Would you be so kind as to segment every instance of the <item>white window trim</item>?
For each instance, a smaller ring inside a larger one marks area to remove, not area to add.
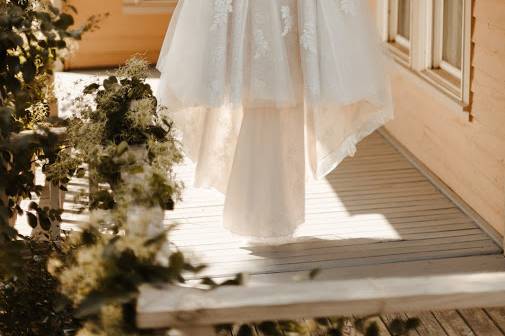
[[[388,43],[391,39],[391,23],[389,9],[389,0],[377,0],[377,20],[379,24],[379,29],[382,41],[388,45],[388,49],[391,53],[392,57],[408,71],[413,72],[420,78],[431,84],[433,88],[444,93],[448,97],[459,106],[459,108],[465,110],[470,103],[471,46],[472,0],[464,0],[464,22],[463,33],[464,31],[462,70],[460,71],[449,64],[442,62],[438,64],[442,69],[460,80],[459,88],[452,82],[444,78],[433,69],[433,51],[432,46],[437,42],[433,40],[434,35],[433,18],[432,14],[437,0],[411,1],[411,30],[409,55],[406,57],[405,53],[399,52],[397,47]]]
[[[389,40],[394,41],[406,49],[410,50],[410,40],[403,36],[398,33],[398,12],[399,0],[391,0],[393,9],[395,10],[391,10],[389,21]]]
[[[443,60],[443,11],[444,9],[443,4],[443,0],[431,0],[432,6],[432,10],[434,14],[434,19],[432,25],[431,32],[430,36],[433,36],[433,41],[430,45],[431,49],[429,53],[432,55],[429,64],[430,67],[439,68],[441,69],[455,78],[461,81],[462,79],[462,74],[464,69],[459,69],[455,67],[449,63]],[[462,45],[465,45],[465,41],[462,41]],[[465,7],[463,11],[466,11]],[[463,39],[463,36],[460,37]]]
[[[147,14],[168,14],[172,13],[175,8],[177,4],[177,0],[123,0],[123,12],[126,14],[140,14],[138,15]]]
[[[386,11],[384,15],[385,21],[384,37],[383,40],[388,42],[389,50],[394,54],[396,59],[400,62],[407,66],[411,66],[410,65],[411,40],[404,37],[398,34],[398,12],[399,0],[384,0],[386,4]],[[391,8],[389,8],[389,4],[391,4]]]

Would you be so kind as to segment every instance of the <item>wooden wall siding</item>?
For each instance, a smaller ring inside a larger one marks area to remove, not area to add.
[[[396,119],[386,126],[387,130],[402,143],[457,193],[501,234],[505,232],[505,68],[505,0],[476,0],[474,7],[475,26],[474,30],[473,77],[472,84],[473,100],[472,113],[474,120],[470,123],[466,113],[456,111],[448,106],[443,100],[436,99],[432,89],[410,79],[402,68],[393,74],[393,85],[396,107]]]
[[[110,15],[102,24],[98,31],[86,35],[74,56],[70,58],[66,65],[67,69],[105,67],[123,64],[125,60],[135,54],[142,54],[150,61],[154,63],[157,59],[160,47],[170,19],[170,15],[166,13],[146,14],[128,14],[123,11],[123,0],[69,0],[74,5],[79,9],[78,22],[82,22],[86,18],[97,13],[109,13]]]

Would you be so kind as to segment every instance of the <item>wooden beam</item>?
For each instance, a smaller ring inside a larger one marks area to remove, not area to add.
[[[329,281],[319,281],[248,287],[224,287],[211,291],[170,286],[158,288],[147,286],[143,286],[137,305],[137,323],[140,328],[153,329],[172,327],[181,328],[205,326],[228,323],[307,318],[324,316],[379,315],[384,313],[455,309],[500,306],[505,302],[505,272],[463,275],[410,277]]]

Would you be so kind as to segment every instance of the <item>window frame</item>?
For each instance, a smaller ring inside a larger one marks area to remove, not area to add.
[[[397,57],[401,58],[402,62],[406,63],[410,63],[411,46],[412,34],[412,19],[410,19],[410,38],[408,39],[398,33],[399,19],[400,10],[399,3],[400,0],[386,0],[388,3],[387,26],[387,40],[392,52],[396,54]],[[411,0],[410,14],[410,18],[412,18],[412,2]]]
[[[441,60],[441,52],[442,44],[440,33],[436,34],[437,30],[443,29],[443,18],[439,18],[443,11],[443,6],[440,12],[440,5],[443,5],[443,0],[433,0],[411,1],[411,14],[410,51],[407,56],[391,38],[392,30],[391,13],[398,9],[391,8],[391,4],[395,5],[398,0],[377,0],[377,15],[382,40],[387,46],[393,58],[405,68],[413,72],[457,103],[465,110],[470,104],[471,95],[470,91],[472,18],[472,0],[463,0],[463,17],[462,56],[462,69],[460,70]],[[442,24],[442,28],[436,26]],[[436,60],[435,56],[440,57]]]

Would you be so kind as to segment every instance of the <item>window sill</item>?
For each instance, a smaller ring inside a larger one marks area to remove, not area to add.
[[[463,104],[461,93],[461,81],[457,79],[453,76],[441,69],[431,69],[420,72],[420,76],[424,78],[428,82],[439,90],[445,93],[446,95],[462,104]]]
[[[398,58],[395,54],[389,54],[390,58],[392,65],[393,63],[392,69],[395,73],[399,73],[409,80],[416,83],[416,84],[427,92],[431,94],[450,109],[455,112],[460,113],[468,113],[468,105],[463,102],[459,93],[459,91],[452,83],[448,84],[449,80],[441,80],[442,74],[437,74],[437,70],[427,70],[418,72],[410,68],[403,60]]]
[[[410,53],[409,49],[393,41],[394,42],[388,42],[386,43],[388,51],[391,55],[396,61],[404,66],[409,67],[410,65]]]

